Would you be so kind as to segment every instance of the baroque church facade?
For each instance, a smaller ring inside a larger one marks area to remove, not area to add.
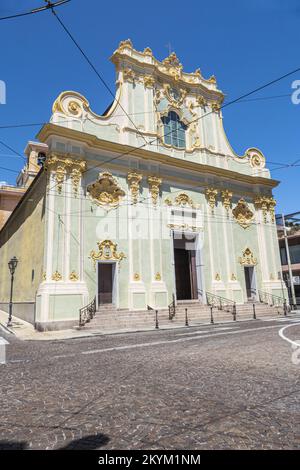
[[[15,276],[14,301],[34,303],[34,323],[38,329],[65,328],[78,322],[79,309],[95,298],[98,307],[104,304],[113,304],[116,309],[138,310],[167,308],[171,301],[197,300],[206,304],[208,294],[221,296],[241,304],[256,300],[260,291],[284,297],[285,293],[280,278],[280,261],[275,222],[275,201],[271,192],[279,182],[272,179],[261,150],[249,148],[243,156],[238,156],[231,147],[224,133],[221,108],[224,96],[217,86],[215,77],[204,78],[199,69],[192,73],[186,73],[174,52],[161,62],[154,57],[150,47],[141,52],[134,49],[130,39],[121,42],[111,59],[116,69],[116,99],[102,116],[94,113],[85,97],[74,91],[62,92],[55,101],[50,122],[39,131],[38,139],[44,150],[45,160],[37,175],[0,232],[1,279],[7,279],[7,261],[15,255],[19,261]],[[0,284],[0,303],[8,300],[9,284],[8,280]],[[38,245],[31,243],[34,238],[40,240]]]

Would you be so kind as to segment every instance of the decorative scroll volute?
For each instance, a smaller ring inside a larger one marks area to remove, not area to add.
[[[242,257],[239,257],[239,260],[238,260],[241,265],[255,266],[257,264],[257,260],[254,256],[251,250],[247,247],[244,251]]]
[[[238,224],[245,229],[249,227],[251,224],[253,220],[254,215],[253,213],[246,202],[242,197],[238,202],[236,206],[232,211],[232,213]]]
[[[148,179],[149,189],[151,194],[152,200],[153,205],[157,205],[159,194],[159,188],[162,182],[162,179],[158,177],[153,176],[149,176]]]
[[[142,179],[142,175],[137,173],[138,172],[129,172],[127,177],[131,193],[131,197],[133,204],[136,204],[138,201],[139,188],[140,182]]]
[[[93,250],[90,253],[90,257],[93,261],[94,265],[94,269],[96,269],[96,262],[101,260],[106,261],[111,260],[118,261],[118,262],[127,257],[125,255],[123,252],[117,252],[117,244],[113,242],[110,240],[105,240],[101,242],[97,242],[98,247],[100,251],[97,252]]]
[[[89,194],[93,201],[99,205],[104,206],[110,206],[114,207],[118,206],[121,198],[125,196],[125,192],[122,190],[117,181],[110,172],[104,172],[99,174],[98,180],[92,184],[88,185],[87,190]]]

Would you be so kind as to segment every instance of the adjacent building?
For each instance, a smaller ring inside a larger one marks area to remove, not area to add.
[[[0,232],[0,302],[6,302],[9,295],[8,259],[16,255],[19,261],[15,276],[14,301],[34,304],[34,323],[38,329],[65,328],[78,323],[79,309],[96,297],[97,306],[107,303],[114,305],[116,309],[143,310],[150,306],[158,309],[167,308],[174,296],[176,302],[196,300],[205,304],[207,293],[228,298],[241,304],[256,300],[260,291],[285,297],[285,290],[280,279],[280,261],[274,212],[275,202],[272,192],[279,182],[272,179],[262,152],[252,146],[240,157],[232,149],[224,131],[221,107],[225,95],[217,86],[216,77],[204,78],[199,69],[187,74],[174,52],[162,61],[157,60],[149,47],[142,52],[134,49],[130,40],[122,41],[111,59],[116,69],[116,98],[103,115],[96,115],[85,96],[73,91],[65,91],[55,100],[50,122],[41,129],[37,137],[46,150],[46,161]]]
[[[290,302],[292,304],[294,303],[292,298],[291,285],[289,273],[287,246],[288,245],[290,260],[290,264],[297,306],[300,304],[300,212],[296,212],[290,214],[284,215],[284,221],[286,228],[285,232],[283,228],[283,220],[281,215],[276,216],[279,243],[281,260],[282,267],[283,279],[288,290]]]

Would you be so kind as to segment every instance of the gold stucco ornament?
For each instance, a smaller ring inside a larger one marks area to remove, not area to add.
[[[131,193],[131,195],[132,203],[135,204],[138,202],[139,188],[140,182],[142,179],[142,174],[140,174],[134,171],[130,172],[129,172],[127,177]]]
[[[251,167],[255,169],[261,169],[265,167],[266,160],[264,156],[260,150],[255,148],[249,148],[245,153],[245,158],[246,156],[249,160]]]
[[[253,220],[254,215],[253,213],[246,202],[242,197],[238,202],[236,206],[232,211],[232,213],[238,224],[245,229],[249,227],[251,224]]]
[[[256,265],[257,264],[257,260],[254,256],[251,250],[247,247],[244,251],[242,257],[238,257],[240,258],[238,260],[241,265],[252,266]]]
[[[133,277],[135,282],[136,281],[140,281],[141,277],[140,279],[140,274],[136,272],[136,274],[135,272]]]
[[[185,193],[180,193],[175,199],[175,205],[180,206],[187,206],[194,207],[194,205],[193,201],[191,197]]]
[[[214,209],[216,204],[216,198],[218,194],[218,190],[212,187],[205,189],[205,193],[207,201],[211,209],[212,213],[214,213]]]
[[[111,260],[116,261],[120,261],[125,258],[126,258],[125,254],[122,252],[117,252],[117,244],[113,242],[110,240],[105,240],[101,242],[97,242],[98,247],[100,251],[97,252],[93,250],[90,252],[90,256],[89,258],[93,260],[94,265],[94,269],[96,269],[96,262],[101,260],[106,261]]]
[[[69,277],[70,280],[74,282],[79,280],[78,274],[73,270],[70,274]]]
[[[53,273],[52,278],[52,280],[55,281],[60,281],[62,280],[62,276],[57,270]]]
[[[162,182],[162,179],[158,177],[154,176],[149,176],[148,179],[149,189],[151,196],[153,205],[157,205],[159,194],[159,188]]]
[[[161,275],[158,271],[155,276],[155,280],[157,281],[161,281]]]
[[[231,205],[231,201],[233,194],[231,191],[227,190],[223,190],[221,193],[221,194],[223,205],[228,215]]]
[[[97,181],[88,185],[87,187],[87,191],[92,199],[95,203],[101,206],[110,206],[115,207],[119,205],[120,199],[125,196],[125,192],[122,190],[117,181],[110,172],[104,172],[100,173]]]
[[[143,80],[144,82],[145,89],[146,88],[153,88],[155,83],[155,80],[153,76],[149,75],[145,75]]]
[[[61,194],[63,185],[68,171],[71,171],[71,178],[74,195],[76,196],[78,193],[81,177],[86,168],[86,163],[84,160],[80,160],[73,158],[68,154],[61,154],[51,153],[47,158],[45,166],[46,169],[51,171],[55,175],[56,187],[58,193]]]
[[[262,210],[263,218],[264,223],[267,223],[267,215],[269,212],[272,223],[273,222],[275,222],[275,212],[276,200],[271,196],[261,195],[255,196],[254,203],[257,210],[261,209]]]
[[[81,114],[81,108],[79,104],[75,101],[70,101],[68,105],[68,111],[72,114],[78,116]]]

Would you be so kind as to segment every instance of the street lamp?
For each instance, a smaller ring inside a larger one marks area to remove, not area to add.
[[[7,326],[10,327],[12,326],[12,307],[13,289],[14,275],[18,262],[18,260],[15,255],[8,263],[9,271],[10,269],[11,279],[10,297],[9,308],[9,314]]]

